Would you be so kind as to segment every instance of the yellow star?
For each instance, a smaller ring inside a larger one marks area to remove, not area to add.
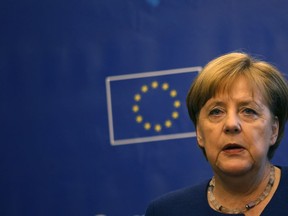
[[[162,89],[165,91],[169,89],[169,84],[167,83],[163,83],[162,85]]]
[[[160,132],[162,129],[161,125],[160,124],[156,124],[154,127],[154,128],[156,132]]]
[[[137,123],[141,123],[143,121],[143,117],[141,115],[137,115],[136,117],[136,121]]]
[[[172,97],[176,97],[177,95],[177,91],[175,90],[171,90],[170,93],[171,98]]]
[[[148,86],[147,85],[143,85],[141,88],[141,90],[144,94],[145,93],[148,91]]]
[[[177,119],[179,117],[179,113],[177,111],[173,111],[175,112],[172,112],[172,117],[173,119]]]
[[[168,128],[170,128],[172,126],[172,122],[170,120],[166,120],[165,122],[165,126]]]
[[[150,130],[151,126],[152,125],[148,122],[147,121],[144,125],[144,129],[146,130]]]
[[[139,94],[135,94],[134,99],[134,100],[138,102],[139,101],[141,100],[141,95]]]
[[[179,108],[181,106],[181,102],[179,100],[175,100],[177,101],[174,101],[174,106],[175,108]]]
[[[137,105],[133,105],[132,110],[132,111],[136,113],[137,112],[139,111],[139,106]]]
[[[153,81],[151,84],[151,86],[154,90],[155,89],[158,87],[158,82],[157,81]]]

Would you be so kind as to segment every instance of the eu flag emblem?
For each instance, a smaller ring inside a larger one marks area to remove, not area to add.
[[[107,107],[108,111],[109,129],[110,141],[111,145],[133,144],[137,143],[173,139],[185,138],[195,136],[195,130],[189,117],[185,102],[188,91],[193,80],[201,70],[201,67],[186,68],[124,75],[116,76],[111,76],[106,78]]]

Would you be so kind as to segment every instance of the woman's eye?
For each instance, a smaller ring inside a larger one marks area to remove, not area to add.
[[[249,115],[257,115],[257,112],[254,110],[250,108],[246,108],[243,110],[244,114]]]
[[[214,109],[209,112],[210,117],[211,116],[218,116],[222,114],[224,112],[217,108]]]

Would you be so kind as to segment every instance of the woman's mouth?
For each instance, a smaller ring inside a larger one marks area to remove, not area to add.
[[[241,152],[246,149],[242,146],[238,144],[232,143],[230,144],[225,145],[223,149],[221,150],[224,152],[228,154],[236,154]]]

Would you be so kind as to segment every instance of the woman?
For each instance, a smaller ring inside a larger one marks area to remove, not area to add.
[[[198,144],[212,168],[214,175],[211,179],[199,185],[172,192],[157,199],[150,204],[146,212],[146,216],[159,215],[163,216],[200,215],[254,215],[279,215],[288,214],[288,168],[273,166],[270,161],[282,138],[288,115],[288,89],[286,81],[277,69],[268,63],[254,59],[245,53],[229,53],[213,60],[205,66],[203,70],[194,81],[187,96],[187,105],[190,116],[195,126]]]

